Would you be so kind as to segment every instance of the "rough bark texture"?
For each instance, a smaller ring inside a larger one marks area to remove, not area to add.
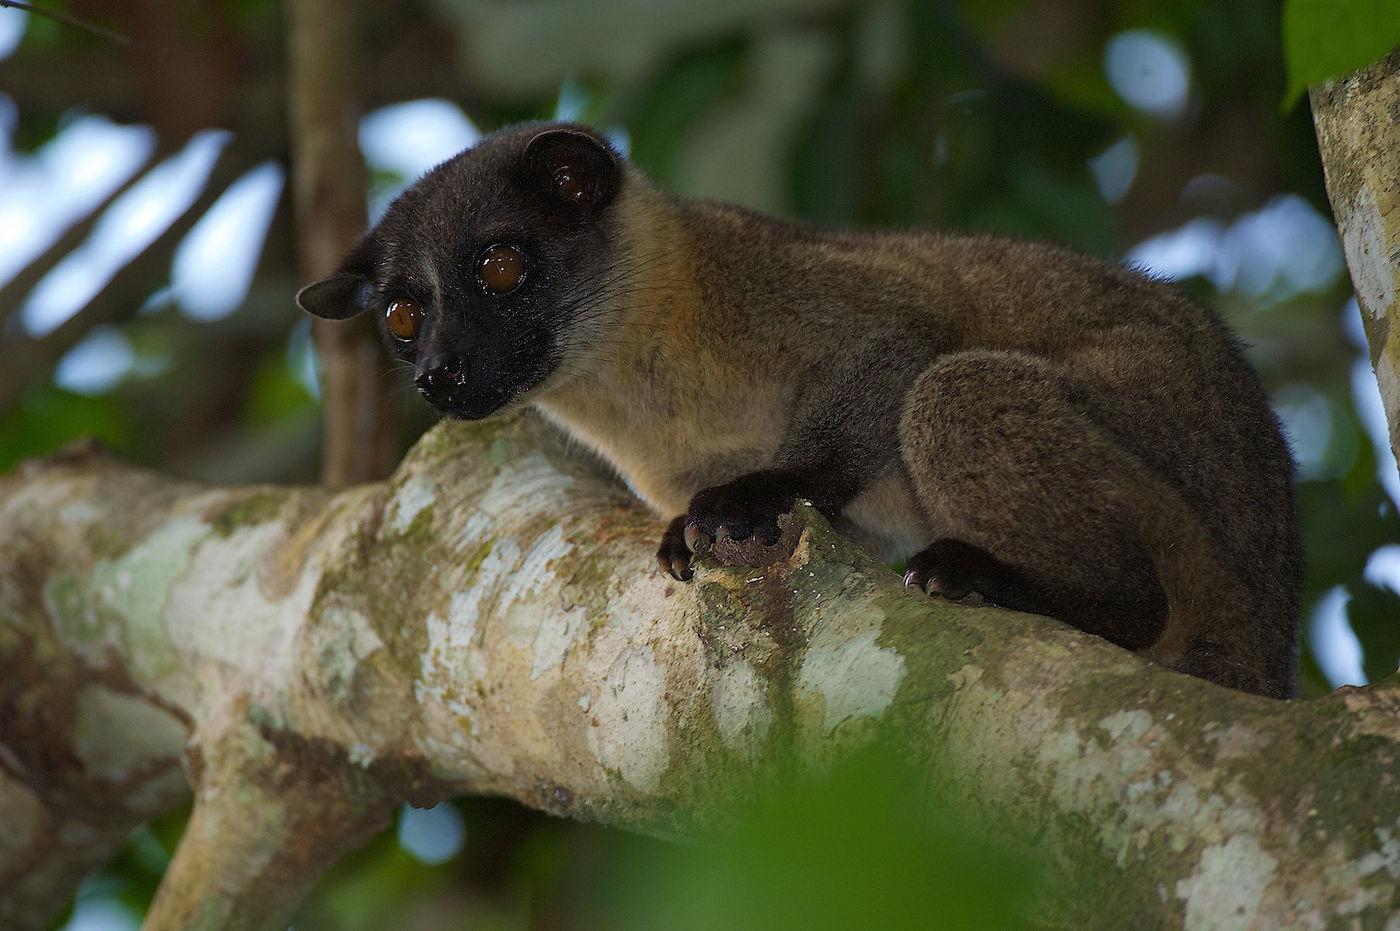
[[[296,488],[209,489],[77,453],[31,465],[0,481],[0,794],[8,827],[0,835],[0,926],[39,928],[88,866],[101,862],[129,827],[176,802],[179,758],[195,786],[195,816],[148,921],[150,928],[283,928],[296,899],[332,859],[361,840],[402,799],[424,804],[457,793],[500,793],[558,814],[670,835],[700,831],[761,790],[763,763],[794,758],[812,767],[880,736],[894,737],[926,775],[931,801],[1035,846],[1065,888],[1090,880],[1093,900],[1050,892],[1037,905],[1041,922],[1079,928],[1382,925],[1400,904],[1400,796],[1394,774],[1400,734],[1400,696],[1393,687],[1343,691],[1321,700],[1289,704],[1232,692],[1164,670],[1050,619],[936,602],[902,590],[898,576],[839,539],[808,509],[787,530],[792,556],[761,570],[704,562],[695,582],[683,585],[657,573],[651,552],[661,528],[614,484],[572,459],[532,417],[441,426],[424,438],[389,481],[334,493]]]
[[[1392,448],[1400,458],[1400,327],[1391,325],[1400,313],[1400,182],[1400,51],[1399,47],[1375,65],[1309,90],[1329,197],[1343,243],[1387,417]]]

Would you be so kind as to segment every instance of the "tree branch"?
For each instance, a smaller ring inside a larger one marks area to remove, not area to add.
[[[127,320],[133,316],[153,290],[153,283],[166,275],[175,248],[226,189],[248,166],[226,149],[221,154],[207,182],[194,202],[143,251],[115,273],[108,285],[85,305],[51,332],[35,340],[16,333],[0,342],[0,409],[5,409],[18,400],[29,386],[39,379],[47,377],[64,354],[97,326]]]
[[[46,249],[18,271],[13,278],[0,287],[0,333],[6,332],[12,325],[10,321],[30,291],[60,262],[88,238],[102,216],[112,204],[135,185],[152,165],[168,154],[158,150],[140,164],[127,179],[119,185],[84,217],[70,226]]]
[[[1392,448],[1400,459],[1400,328],[1391,325],[1400,313],[1400,168],[1400,51],[1399,47],[1381,61],[1357,72],[1309,90],[1329,199],[1337,221],[1385,409]]]
[[[0,0],[0,8],[13,8],[51,19],[64,25],[84,31],[121,45],[128,45],[131,41],[126,35],[107,29],[57,10],[47,8],[19,0]]]
[[[1077,927],[1188,926],[1223,915],[1260,926],[1321,925],[1334,913],[1379,925],[1396,902],[1400,795],[1393,790],[1400,701],[1393,689],[1347,690],[1311,703],[1278,703],[1181,676],[1047,618],[943,604],[902,590],[899,578],[835,535],[809,508],[785,529],[792,555],[767,568],[724,568],[708,558],[688,586],[658,575],[651,554],[660,527],[610,481],[583,468],[529,417],[484,424],[444,424],[423,439],[389,482],[331,493],[297,488],[209,489],[91,458],[36,463],[0,483],[0,549],[25,555],[0,565],[0,682],[17,682],[16,670],[66,663],[76,671],[45,686],[53,696],[97,675],[132,683],[100,723],[81,701],[47,701],[42,753],[31,749],[39,729],[11,727],[31,705],[25,688],[0,691],[3,757],[22,759],[12,820],[43,824],[42,790],[66,764],[71,780],[104,777],[83,764],[124,746],[130,767],[168,757],[171,741],[149,745],[150,715],[187,737],[185,762],[196,791],[196,814],[148,922],[155,928],[182,926],[216,870],[222,904],[190,927],[284,927],[294,898],[402,799],[424,804],[458,793],[500,793],[555,813],[669,835],[701,831],[762,791],[761,770],[780,759],[815,767],[879,737],[891,737],[926,776],[929,800],[1036,847],[1060,881],[1113,890],[1092,901],[1046,893],[1037,918]],[[40,867],[0,847],[0,920],[24,928],[40,924],[10,894]],[[318,810],[232,839],[220,824]],[[223,807],[253,784],[241,813]]]

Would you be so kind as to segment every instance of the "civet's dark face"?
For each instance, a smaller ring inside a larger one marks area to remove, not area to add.
[[[573,342],[587,339],[597,288],[588,284],[609,279],[613,227],[609,210],[622,179],[622,163],[605,141],[590,130],[574,126],[526,126],[495,134],[430,171],[392,204],[379,224],[364,235],[333,276],[303,288],[296,299],[309,313],[339,320],[367,311],[377,315],[394,353],[413,364],[415,385],[423,396],[446,414],[465,419],[482,418],[541,386],[563,363]]]

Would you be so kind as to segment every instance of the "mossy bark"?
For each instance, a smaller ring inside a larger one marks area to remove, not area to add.
[[[389,481],[332,494],[298,488],[208,489],[83,454],[30,464],[0,482],[0,642],[0,792],[9,826],[0,845],[0,925],[38,928],[88,866],[102,861],[131,826],[178,802],[179,760],[196,792],[195,826],[275,822],[278,830],[190,830],[148,921],[151,927],[278,927],[321,870],[406,799],[422,805],[458,793],[500,793],[555,813],[671,836],[706,830],[762,790],[773,762],[814,767],[879,738],[893,739],[926,775],[930,802],[1037,847],[1064,888],[1091,880],[1094,900],[1046,893],[1040,919],[1076,927],[1379,924],[1400,905],[1400,795],[1394,783],[1400,699],[1393,687],[1345,691],[1309,703],[1268,701],[1181,676],[1047,618],[939,603],[902,589],[899,577],[839,538],[808,508],[786,528],[787,557],[766,567],[720,566],[714,552],[690,585],[659,575],[651,555],[661,527],[610,480],[581,465],[531,416],[489,424],[445,424],[427,435]]]

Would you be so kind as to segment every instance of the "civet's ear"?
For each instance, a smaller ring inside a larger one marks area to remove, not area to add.
[[[376,258],[379,252],[378,244],[366,235],[350,253],[336,272],[325,279],[306,285],[296,295],[297,303],[306,311],[317,316],[330,319],[347,319],[368,309],[373,290],[373,275]]]
[[[577,129],[559,127],[540,131],[526,146],[523,163],[527,183],[535,189],[569,206],[582,210],[596,209],[608,205],[618,190],[622,173],[619,158],[605,142],[591,134]]]

